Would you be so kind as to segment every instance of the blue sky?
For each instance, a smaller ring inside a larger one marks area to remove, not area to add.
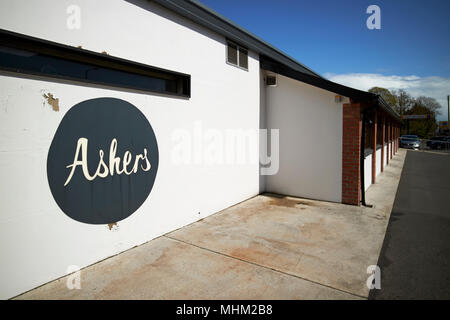
[[[442,116],[447,116],[446,94],[450,94],[450,0],[390,0],[386,1],[342,0],[289,1],[285,0],[200,0],[204,4],[283,51],[320,74],[334,81],[366,90],[371,86],[378,85],[394,89],[403,88],[415,96],[426,95],[434,97],[445,107]],[[367,6],[377,4],[381,10],[381,30],[369,30],[366,26],[366,21],[370,14],[366,13]]]

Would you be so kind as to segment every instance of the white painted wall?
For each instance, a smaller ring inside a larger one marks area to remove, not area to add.
[[[192,132],[195,121],[201,120],[203,129],[214,128],[223,133],[226,128],[259,129],[259,62],[254,53],[250,52],[249,73],[225,63],[225,39],[147,1],[142,2],[142,8],[128,2],[117,0],[92,1],[88,0],[53,1],[3,0],[0,5],[0,28],[87,49],[176,71],[191,74],[192,97],[188,100],[136,92],[38,79],[27,79],[0,73],[0,193],[2,197],[0,204],[0,254],[2,261],[0,268],[0,298],[8,298],[64,275],[69,265],[86,266],[204,217],[258,194],[259,190],[258,163],[236,165],[174,164],[170,156],[174,142],[170,138],[174,130],[183,128]],[[142,206],[130,217],[118,223],[118,230],[110,231],[106,225],[87,225],[68,218],[59,208],[50,193],[46,173],[46,158],[51,141],[59,123],[70,107],[82,101],[99,97],[116,97],[130,102],[143,112],[153,127],[158,141],[160,156],[159,168],[153,190]],[[302,125],[312,124],[298,132],[312,133],[322,141],[318,153],[329,156],[340,151],[341,144],[333,140],[340,135],[340,106],[335,106],[330,94],[321,93],[320,98],[331,102],[321,111],[314,111],[314,107],[305,105]],[[341,175],[334,167],[340,168],[340,156],[335,159],[314,160],[320,167],[315,178],[333,184],[323,189],[328,191],[318,195],[338,199],[340,184],[334,183]],[[66,29],[66,9],[72,3],[81,7],[81,30]],[[60,112],[54,112],[45,102],[41,94],[51,92],[60,102]],[[311,120],[326,120],[325,132],[314,131]],[[320,184],[308,176],[305,181],[316,184],[316,190]],[[313,158],[308,155],[304,163],[313,162]],[[299,144],[307,143],[304,136]]]
[[[381,162],[382,148],[378,148],[380,149],[377,149],[376,154],[376,175],[378,176],[381,172]]]
[[[266,86],[266,105],[267,115],[266,119],[268,128],[275,128],[280,130],[280,166],[279,171],[276,175],[266,176],[266,190],[270,192],[330,201],[340,202],[342,189],[342,104],[346,102],[335,103],[335,93],[333,93],[277,74],[277,87]]]
[[[367,192],[367,190],[370,186],[372,183],[372,154],[369,155],[364,158],[364,183],[365,189]]]
[[[261,70],[260,75],[260,129],[267,129],[267,122],[266,115],[267,117],[266,102],[265,78],[265,72]],[[266,191],[266,176],[260,174],[259,177],[259,184],[260,188],[259,189],[260,193],[262,193]],[[260,141],[260,150],[267,150],[268,147],[267,142],[262,139]],[[263,143],[266,143],[266,146],[263,145]]]
[[[386,143],[383,148],[384,152],[384,167],[388,166],[387,165],[387,161],[388,157],[387,159],[388,153],[387,154],[388,150],[388,146]]]

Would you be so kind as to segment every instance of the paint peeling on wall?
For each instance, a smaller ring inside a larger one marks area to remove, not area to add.
[[[59,112],[59,98],[56,98],[50,93],[46,94],[43,94],[43,96],[46,100],[49,105],[52,106],[53,111],[57,112],[58,110]]]
[[[108,226],[109,230],[113,230],[113,227],[115,231],[116,230],[118,229],[118,226],[116,222],[114,223],[109,223]]]

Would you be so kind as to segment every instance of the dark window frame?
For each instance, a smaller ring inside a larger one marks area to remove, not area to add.
[[[247,47],[242,46],[235,42],[230,40],[226,40],[226,63],[232,66],[236,67],[245,71],[249,71],[249,51]],[[235,64],[229,61],[229,54],[228,50],[230,45],[232,45],[236,47],[237,51],[237,63]],[[240,57],[241,49],[246,51],[247,62],[247,66],[246,68],[241,66],[240,63]]]
[[[0,70],[17,73],[34,75],[50,79],[59,79],[119,88],[131,89],[140,91],[187,98],[191,98],[191,75],[156,67],[100,53],[61,44],[13,32],[0,29],[0,46],[13,49],[33,52],[48,57],[58,59],[69,62],[85,64],[111,71],[116,71],[125,73],[129,76],[137,75],[161,80],[176,81],[176,92],[157,89],[151,89],[140,86],[81,78],[82,77],[53,74],[26,69],[20,69],[0,64]]]
[[[385,124],[385,139],[384,143],[387,144],[389,144],[389,140],[388,137],[389,139],[388,133],[389,135],[389,124],[387,121]]]
[[[384,142],[382,140],[383,130],[382,123],[379,118],[377,124],[377,150],[382,148],[381,147],[383,146]]]

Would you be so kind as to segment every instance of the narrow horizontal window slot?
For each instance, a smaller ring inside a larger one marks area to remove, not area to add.
[[[8,31],[0,30],[0,69],[7,71],[71,80],[117,87],[127,88],[163,94],[190,97],[190,75],[180,73],[146,65],[86,50],[63,45],[14,33]]]

